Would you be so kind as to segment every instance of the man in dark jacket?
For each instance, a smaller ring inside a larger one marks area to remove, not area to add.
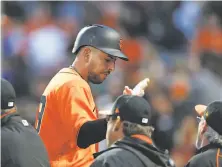
[[[10,83],[6,79],[1,79],[1,166],[4,167],[49,167],[48,155],[42,141],[41,140],[36,131],[27,121],[20,117],[20,116],[16,111],[16,107],[15,103],[16,97],[14,89]]]
[[[141,97],[137,96],[127,95],[121,95],[115,102],[110,115],[107,116],[108,125],[107,126],[107,132],[106,136],[109,148],[107,150],[94,154],[96,158],[94,162],[90,167],[146,167],[166,167],[173,166],[173,163],[168,154],[166,154],[158,149],[153,143],[151,136],[153,132],[154,128],[150,124],[151,114],[151,110],[149,105],[147,101]]]
[[[213,102],[207,106],[201,105],[196,105],[195,109],[200,117],[197,118],[200,120],[199,124],[197,137],[196,144],[197,149],[199,149],[196,156],[195,154],[194,158],[193,156],[186,166],[187,167],[222,167],[222,102],[220,101],[217,101]]]

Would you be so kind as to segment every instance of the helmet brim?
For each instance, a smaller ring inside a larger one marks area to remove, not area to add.
[[[97,48],[107,54],[121,59],[125,61],[129,61],[128,57],[123,53],[121,51],[117,49],[103,48]]]

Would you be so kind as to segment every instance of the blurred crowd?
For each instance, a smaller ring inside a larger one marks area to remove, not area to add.
[[[155,128],[154,139],[156,143],[160,148],[169,150],[178,167],[184,166],[195,151],[195,144],[197,125],[196,116],[193,108],[197,103],[207,104],[215,100],[222,100],[222,2],[178,1],[163,1],[131,2],[104,1],[99,2],[93,1],[89,2],[71,1],[51,1],[47,2],[41,1],[24,1],[8,2],[4,1],[2,11],[2,63],[1,70],[2,76],[11,82],[15,88],[18,99],[18,108],[22,116],[26,117],[33,124],[40,97],[49,81],[60,68],[69,66],[75,58],[71,51],[78,31],[87,24],[103,24],[114,28],[120,32],[124,39],[123,50],[130,60],[129,62],[117,61],[115,71],[102,85],[91,85],[97,107],[101,110],[109,109],[117,96],[121,94],[125,85],[132,88],[142,79],[149,77],[151,81],[146,91],[145,96],[153,108],[154,114],[153,124]]]

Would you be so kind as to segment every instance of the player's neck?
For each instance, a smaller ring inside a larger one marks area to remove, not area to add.
[[[207,138],[204,137],[203,141],[202,142],[202,147],[206,146],[206,145],[210,144]]]
[[[84,80],[88,82],[88,73],[86,69],[85,69],[83,65],[80,65],[82,64],[78,61],[74,61],[72,65],[71,64],[71,68],[77,72]]]

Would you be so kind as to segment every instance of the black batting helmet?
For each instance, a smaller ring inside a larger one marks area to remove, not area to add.
[[[128,61],[128,57],[124,55],[121,51],[122,44],[122,40],[118,32],[111,28],[103,25],[95,24],[94,25],[90,25],[85,27],[81,29],[77,36],[72,53],[74,53],[74,54],[83,46],[91,46],[98,49],[107,54],[112,56],[117,57],[126,61]]]

